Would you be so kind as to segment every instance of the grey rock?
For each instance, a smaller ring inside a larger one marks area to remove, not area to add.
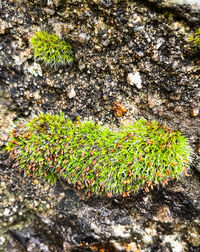
[[[74,86],[70,87],[68,93],[68,97],[71,99],[75,97],[76,95],[76,93],[74,87],[72,87]]]
[[[4,20],[0,19],[0,35],[6,34],[5,33],[7,28],[9,27],[8,23]]]
[[[44,8],[45,13],[50,16],[53,16],[55,14],[55,10],[48,8]]]
[[[172,12],[176,12],[177,14],[186,18],[191,22],[195,23],[200,21],[200,4],[199,0],[159,0],[161,1],[153,0],[147,0],[152,3],[152,2],[162,8],[167,8],[171,9]]]
[[[82,44],[84,44],[88,42],[90,38],[90,35],[84,34],[86,33],[82,33],[78,35],[79,42]]]

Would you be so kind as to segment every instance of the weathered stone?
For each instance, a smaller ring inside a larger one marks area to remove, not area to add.
[[[55,10],[48,8],[44,8],[44,12],[45,11],[47,15],[52,16],[55,14]]]
[[[0,20],[0,33],[1,35],[5,34],[6,30],[8,27],[8,23],[5,21],[1,19]]]
[[[90,37],[91,36],[84,33],[80,33],[82,34],[79,34],[78,39],[79,37],[79,42],[83,44],[87,43],[89,41]]]
[[[161,100],[158,94],[148,94],[148,104],[150,108],[154,108],[153,107],[161,105],[163,102],[162,98]]]
[[[1,105],[0,103],[0,127],[1,131],[0,138],[0,147],[5,143],[9,135],[10,130],[14,127],[14,120],[15,120],[17,116],[15,112],[13,112],[9,111],[7,107],[5,105]]]
[[[185,18],[186,18],[191,22],[197,22],[197,24],[200,20],[199,13],[200,15],[200,4],[199,0],[159,0],[161,1],[153,0],[147,0],[152,3],[154,3],[161,8],[166,8],[171,9],[172,12],[178,12],[178,16],[179,15]]]
[[[76,93],[74,87],[71,87],[68,92],[68,97],[71,99],[75,97],[76,95]]]
[[[42,69],[40,65],[41,64],[39,64],[35,62],[30,66],[29,65],[28,70],[33,76],[37,77],[38,76],[42,76]]]
[[[157,213],[158,214],[154,216],[153,219],[157,221],[159,221],[165,223],[172,223],[174,220],[169,208],[167,206],[163,206],[165,207],[160,208]]]
[[[68,23],[56,22],[58,23],[53,23],[53,27],[54,31],[56,34],[57,35],[60,37],[62,37],[62,34],[66,35],[75,28],[73,24],[69,23]]]
[[[196,107],[192,109],[191,113],[193,117],[195,117],[199,115],[199,107]]]

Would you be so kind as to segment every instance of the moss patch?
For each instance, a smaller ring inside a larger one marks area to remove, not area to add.
[[[193,42],[196,47],[200,47],[200,27],[195,34],[194,32],[194,35],[190,37],[191,41]]]
[[[32,39],[31,41],[35,59],[38,60],[42,61],[47,64],[51,66],[58,65],[64,65],[69,63],[73,61],[74,57],[73,56],[72,48],[70,44],[64,40],[61,40],[57,35],[51,34],[46,31],[40,31],[36,33],[36,34]]]
[[[134,124],[127,127],[122,127],[115,131],[92,122],[79,122],[75,123],[66,119],[63,113],[59,115],[42,114],[32,119],[24,124],[20,123],[12,132],[7,147],[11,157],[14,161],[14,166],[18,167],[20,171],[29,176],[33,177],[37,176],[44,177],[51,182],[55,182],[57,178],[62,178],[79,189],[86,189],[89,195],[92,193],[101,194],[106,192],[108,196],[117,195],[129,196],[130,192],[135,192],[141,188],[145,188],[145,191],[152,189],[160,183],[166,185],[168,181],[176,178],[183,173],[187,174],[186,171],[191,160],[191,151],[187,139],[179,132],[166,127],[155,121],[151,122],[141,119]]]

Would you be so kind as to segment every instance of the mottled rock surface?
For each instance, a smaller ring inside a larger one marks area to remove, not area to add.
[[[157,7],[160,8],[164,8],[176,13],[177,16],[180,16],[190,22],[197,25],[200,21],[200,1],[198,0],[158,0],[160,1],[154,0],[147,0],[148,2],[156,4]]]
[[[200,247],[200,221],[199,217],[200,213],[200,195],[195,193],[199,188],[199,177],[194,174],[192,178],[188,178],[170,185],[167,189],[161,189],[148,193],[141,192],[128,198],[116,198],[110,199],[102,197],[94,197],[88,198],[83,192],[75,191],[63,182],[58,182],[56,186],[52,187],[48,184],[40,180],[37,184],[33,180],[20,176],[17,172],[7,168],[2,163],[0,189],[2,197],[2,206],[0,210],[0,247],[9,252],[18,251],[132,251],[197,251]]]
[[[20,251],[174,251],[200,251],[200,196],[199,192],[200,184],[200,112],[200,51],[194,47],[190,40],[190,36],[200,26],[199,3],[193,5],[192,1],[167,1],[85,0],[69,1],[57,0],[1,0],[0,5],[0,95],[0,146],[1,150],[0,159],[0,251]],[[148,194],[141,192],[128,198],[102,198],[94,196],[88,199],[83,192],[75,191],[62,181],[52,187],[40,179],[23,178],[13,167],[3,148],[7,140],[9,129],[13,127],[16,119],[29,116],[40,111],[57,113],[61,110],[74,121],[78,116],[85,120],[90,119],[113,125],[126,125],[142,117],[159,120],[173,128],[178,129],[188,136],[194,152],[194,161],[190,172],[192,176],[184,178],[169,185],[166,189],[160,188]],[[48,30],[71,42],[75,53],[75,60],[71,65],[60,68],[49,68],[41,62],[35,62],[30,41],[35,32],[41,29]],[[115,108],[116,102],[127,109],[127,113],[119,113]]]

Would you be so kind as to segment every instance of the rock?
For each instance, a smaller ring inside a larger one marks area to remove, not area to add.
[[[86,66],[81,60],[78,62],[78,66],[81,71],[84,69],[85,69]]]
[[[63,5],[64,3],[64,1],[62,0],[48,0],[47,3],[48,6],[50,7],[54,7],[55,4],[55,7],[58,7]]]
[[[0,20],[0,33],[1,35],[5,34],[6,30],[9,26],[7,22],[1,19]]]
[[[196,107],[192,109],[191,113],[193,117],[195,117],[199,115],[199,107]]]
[[[159,221],[163,223],[170,223],[174,221],[172,220],[174,220],[169,208],[167,206],[163,206],[165,207],[160,208],[157,213],[153,218],[154,220]]]
[[[88,42],[90,38],[90,36],[85,33],[82,33],[78,35],[79,42],[82,44],[84,44]]]
[[[19,53],[21,54],[17,55],[14,55],[13,57],[15,61],[15,64],[19,66],[23,64],[26,60],[31,58],[34,56],[30,53],[31,51],[30,47],[29,49],[26,50]]]
[[[200,160],[196,165],[195,167],[198,172],[200,173]]]
[[[78,42],[82,44],[87,44],[87,43],[90,39],[90,35],[89,35],[85,33],[79,33],[81,34],[77,33],[75,33],[69,37],[74,41]]]
[[[31,66],[28,67],[28,71],[34,76],[37,77],[38,76],[42,76],[42,69],[39,63],[34,62]]]
[[[180,241],[180,239],[179,235],[167,235],[165,236],[164,237],[164,241],[165,243],[169,243],[171,245],[172,249],[172,251],[181,252],[185,251],[184,250],[184,248]]]
[[[75,97],[76,95],[76,91],[75,93],[74,87],[71,87],[68,91],[68,97],[71,99]]]
[[[129,73],[127,77],[127,81],[131,86],[135,85],[138,89],[141,89],[142,87],[142,80],[139,72],[134,72],[136,73]]]
[[[0,127],[1,131],[0,138],[0,147],[5,143],[9,135],[10,130],[14,127],[14,121],[16,118],[17,117],[15,112],[12,112],[8,110],[7,106],[3,105],[0,104]]]
[[[5,216],[9,216],[10,212],[11,211],[7,208],[6,208],[3,213]]]
[[[110,247],[114,251],[132,251],[137,249],[151,251],[155,245],[158,247],[170,246],[177,249],[182,248],[184,252],[190,243],[194,246],[198,246],[200,240],[198,234],[199,226],[200,222],[199,217],[199,200],[195,203],[195,199],[199,192],[195,195],[191,194],[191,189],[195,185],[187,184],[183,181],[179,186],[182,192],[177,192],[177,188],[172,186],[169,191],[153,192],[146,197],[141,193],[134,195],[127,199],[117,198],[110,199],[103,197],[83,198],[82,192],[71,189],[66,183],[62,182],[51,188],[50,185],[44,184],[41,179],[40,186],[34,186],[30,178],[16,175],[16,171],[11,175],[11,169],[0,170],[1,177],[4,178],[4,183],[0,183],[0,188],[4,196],[2,204],[4,209],[0,210],[4,217],[0,219],[1,226],[3,227],[3,235],[0,236],[0,250],[5,245],[12,251],[16,241],[25,247],[27,251],[62,251],[63,246],[67,251],[72,248],[76,251],[81,251],[84,247],[86,252],[98,247],[105,250]],[[166,224],[171,227],[166,234],[165,227]],[[165,201],[169,206],[161,206]],[[10,186],[13,190],[7,193]],[[156,239],[162,242],[155,244]],[[189,198],[187,190],[190,191],[190,196]],[[199,189],[197,183],[195,189]],[[195,219],[190,219],[190,215]],[[13,218],[11,222],[10,215]]]
[[[55,14],[55,10],[48,8],[44,8],[44,10],[46,13],[47,14],[50,16],[53,16]]]
[[[136,251],[134,252],[139,251],[140,251],[139,247],[137,246],[135,242],[125,243],[120,244],[120,243],[114,240],[112,240],[111,239],[110,244],[113,245],[113,249],[115,249],[115,251],[125,251],[129,252]]]
[[[59,36],[61,39],[62,35],[66,35],[71,31],[73,31],[75,27],[74,26],[74,25],[70,23],[66,23],[59,22],[51,24],[53,25],[53,27],[55,34]]]
[[[178,15],[183,17],[190,21],[190,22],[194,22],[198,23],[200,20],[200,15],[199,17],[200,11],[200,4],[199,0],[159,0],[161,1],[153,0],[147,0],[152,3],[154,3],[161,8],[167,8],[173,12],[178,12]]]
[[[161,100],[159,96],[159,95],[155,93],[156,94],[148,94],[148,102],[149,108],[155,108],[153,107],[158,106],[162,104],[163,102],[162,98]]]
[[[193,229],[195,230],[191,229],[190,238],[193,245],[193,246],[197,247],[200,246],[200,240],[199,233],[195,231],[197,230]]]
[[[175,93],[177,94],[172,93],[171,95],[170,93],[170,99],[175,101],[179,101],[181,97],[181,93]]]
[[[200,11],[200,4],[199,0],[161,0],[160,2],[162,6],[167,7],[172,7],[176,5],[190,5],[191,8],[199,9]]]

